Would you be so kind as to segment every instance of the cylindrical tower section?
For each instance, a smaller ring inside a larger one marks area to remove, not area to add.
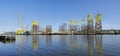
[[[35,20],[34,19],[32,26],[32,34],[38,34],[39,32],[39,23]]]
[[[98,15],[96,17],[95,30],[96,35],[97,34],[101,34],[102,32],[102,14],[98,13]]]
[[[75,25],[73,25],[73,32],[76,33],[78,32],[79,22],[78,20],[75,20]]]
[[[74,21],[76,22],[77,33],[80,33],[81,28],[80,27],[80,22],[78,20]]]
[[[46,34],[51,34],[52,32],[52,25],[47,25],[46,28]]]
[[[73,33],[73,20],[70,19],[69,21],[68,30],[69,33]]]
[[[86,33],[87,30],[86,21],[87,20],[83,19],[82,20],[81,32],[82,34],[86,34],[87,32]]]
[[[68,24],[64,23],[63,24],[59,26],[59,32],[64,33],[66,33],[67,29],[67,25]]]
[[[87,30],[87,34],[94,34],[94,28],[93,23],[92,14],[90,14],[88,15],[88,19]]]

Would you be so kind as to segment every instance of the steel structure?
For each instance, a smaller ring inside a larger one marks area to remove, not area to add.
[[[81,34],[87,34],[87,29],[86,20],[84,19],[82,19],[82,23],[81,30]]]
[[[74,21],[70,20],[69,21],[68,29],[69,33],[73,33],[73,22]]]
[[[39,23],[35,20],[34,19],[32,26],[32,34],[38,34],[39,32]]]
[[[101,34],[102,32],[102,14],[98,13],[98,15],[96,17],[95,30],[96,35],[97,34]]]
[[[51,34],[52,30],[52,25],[47,25],[46,28],[46,34]]]
[[[73,32],[76,33],[80,30],[79,27],[79,21],[77,20],[76,19],[75,24],[73,27]]]
[[[18,28],[17,33],[18,35],[23,34],[25,33],[25,29],[23,25],[22,19],[20,13],[18,13],[18,19],[20,24],[19,25],[19,30]]]
[[[68,24],[64,23],[63,24],[59,26],[59,32],[64,33],[67,31],[67,25]]]
[[[87,34],[94,34],[94,28],[93,23],[92,14],[89,14],[88,17],[87,30]]]

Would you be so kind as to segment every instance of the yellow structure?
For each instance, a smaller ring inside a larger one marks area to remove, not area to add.
[[[21,34],[25,33],[25,30],[23,24],[22,19],[20,15],[20,13],[18,13],[18,18],[20,25],[19,24],[20,29],[18,29],[16,34],[20,35]]]
[[[17,31],[17,34],[20,34],[21,32],[21,30],[19,28]]]
[[[30,34],[38,34],[39,32],[39,24],[37,20],[34,20],[32,24],[32,33]]]
[[[97,34],[102,33],[102,14],[98,13],[97,17],[96,15],[96,19],[95,30],[96,35]]]
[[[34,19],[33,24],[34,25],[38,26],[39,24],[36,19],[35,21]]]
[[[82,19],[82,25],[86,25],[86,23],[85,19]]]
[[[98,14],[96,17],[96,22],[100,22],[102,20],[101,16],[103,15],[99,13]]]
[[[93,23],[92,14],[90,14],[92,13],[88,14],[88,18],[89,24],[92,24]]]
[[[75,21],[76,25],[79,25],[79,21],[77,20]]]
[[[25,32],[25,30],[23,29],[18,29],[16,34],[20,35],[21,34]]]
[[[37,52],[38,46],[38,39],[39,41],[38,36],[34,35],[33,36],[33,41],[32,46],[35,52],[36,50]]]
[[[72,20],[69,20],[69,23],[70,25],[74,23],[73,22]]]
[[[92,14],[90,14],[92,13],[88,14],[88,20],[92,20]]]

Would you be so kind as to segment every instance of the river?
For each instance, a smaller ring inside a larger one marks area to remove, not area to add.
[[[0,41],[0,56],[120,56],[120,35],[26,35],[28,36],[24,35],[17,35],[15,38],[17,39],[13,41],[14,40],[8,41]]]

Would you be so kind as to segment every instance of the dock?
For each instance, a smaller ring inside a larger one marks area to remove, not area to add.
[[[11,43],[15,42],[16,39],[15,36],[5,35],[0,35],[0,42],[5,43]]]

